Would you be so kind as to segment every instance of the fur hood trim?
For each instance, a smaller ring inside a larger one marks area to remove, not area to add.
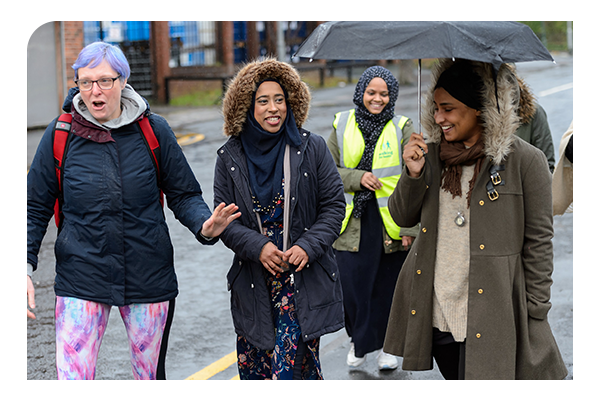
[[[287,105],[292,109],[298,129],[307,121],[311,97],[308,87],[301,79],[296,69],[288,63],[278,61],[272,57],[247,63],[242,67],[230,83],[224,97],[222,111],[224,120],[223,131],[225,136],[238,136],[242,131],[247,118],[247,113],[252,103],[252,98],[258,83],[267,78],[276,78],[288,93]]]
[[[518,115],[519,89],[518,81],[514,69],[508,68],[506,64],[501,65],[495,81],[492,64],[470,61],[476,72],[483,78],[484,86],[482,95],[483,101],[483,107],[480,119],[484,129],[484,151],[494,164],[499,165],[511,151],[512,144],[516,137],[515,133],[520,124],[520,119]],[[442,134],[441,127],[435,123],[434,89],[438,79],[442,72],[451,66],[455,62],[450,59],[440,59],[438,63],[432,67],[432,82],[427,92],[422,109],[422,121],[423,129],[427,136],[427,143],[440,143]],[[496,100],[496,84],[497,86],[498,102]]]
[[[537,109],[536,104],[536,100],[528,84],[516,73],[516,69],[513,64],[507,64],[507,67],[511,69],[516,76],[519,84],[520,94],[519,107],[518,112],[521,119],[521,124],[525,125],[532,121]]]

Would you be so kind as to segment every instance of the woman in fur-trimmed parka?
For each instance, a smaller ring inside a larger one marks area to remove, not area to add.
[[[403,357],[403,370],[432,370],[434,357],[445,379],[563,379],[567,371],[548,322],[553,265],[552,237],[553,233],[551,179],[546,158],[541,151],[514,135],[519,123],[515,108],[518,103],[518,86],[515,75],[506,66],[501,66],[495,83],[491,65],[460,60],[442,60],[432,71],[432,82],[423,111],[424,138],[414,133],[404,151],[405,169],[389,202],[390,213],[399,226],[412,226],[420,222],[421,230],[402,269],[397,283],[383,351]]]
[[[218,151],[215,173],[214,200],[216,204],[225,199],[235,199],[243,215],[221,234],[221,241],[235,253],[232,266],[227,276],[228,287],[231,292],[231,309],[235,330],[238,335],[237,348],[240,379],[322,379],[319,357],[319,337],[343,328],[343,309],[341,285],[332,246],[340,231],[345,209],[342,181],[323,138],[301,128],[308,115],[310,96],[309,89],[292,66],[269,58],[249,63],[241,69],[229,86],[223,102],[224,134],[230,138]],[[286,148],[289,149],[289,178],[285,179],[284,164]],[[283,219],[289,214],[289,228]]]

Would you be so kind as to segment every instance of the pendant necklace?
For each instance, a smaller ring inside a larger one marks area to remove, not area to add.
[[[457,215],[454,220],[455,224],[460,227],[462,227],[465,225],[466,221],[465,217],[463,213],[459,211],[457,214]]]

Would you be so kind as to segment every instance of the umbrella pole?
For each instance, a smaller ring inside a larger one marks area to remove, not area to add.
[[[417,104],[418,110],[418,133],[422,135],[421,128],[421,59],[418,59],[418,106]]]
[[[423,134],[421,130],[421,59],[418,59],[418,134],[420,134],[423,138]],[[426,153],[423,148],[420,146],[419,147],[423,153],[423,157],[426,157]]]

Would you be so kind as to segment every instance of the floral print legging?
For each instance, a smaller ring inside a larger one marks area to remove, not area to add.
[[[111,309],[110,305],[68,297],[57,296],[55,312],[56,324],[56,360],[58,379],[62,380],[89,379],[95,379],[97,357],[106,328]],[[125,325],[129,341],[133,374],[136,380],[152,380],[157,379],[158,362],[163,363],[164,351],[161,355],[161,344],[168,334],[168,323],[169,308],[174,306],[174,301],[146,304],[135,304],[119,307],[120,313]]]

